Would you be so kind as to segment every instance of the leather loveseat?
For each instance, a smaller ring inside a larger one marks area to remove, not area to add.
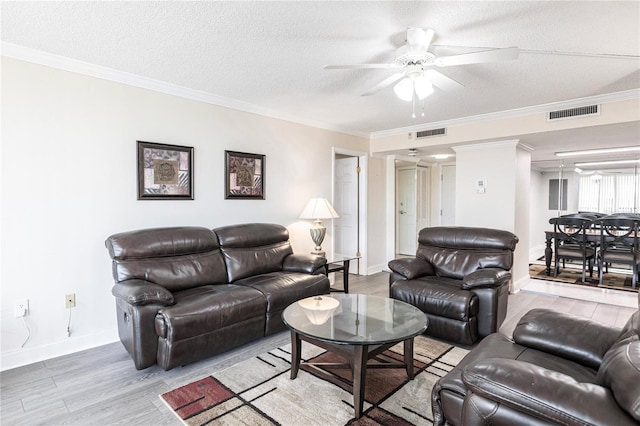
[[[422,229],[419,234],[416,257],[390,260],[389,296],[411,304],[424,311],[430,323],[425,334],[465,345],[471,345],[479,339],[497,331],[506,317],[507,304],[513,259],[513,252],[518,241],[518,237],[507,231],[494,229],[467,227],[432,227]]]
[[[285,329],[281,314],[285,307],[299,299],[330,292],[329,279],[324,275],[326,260],[317,256],[293,254],[286,228],[276,224],[244,224],[223,227],[212,230],[202,227],[171,227],[139,230],[112,235],[105,242],[112,260],[114,284],[112,291],[116,301],[117,319],[120,339],[132,358],[137,369],[146,368],[157,363],[166,370],[211,356]]]
[[[640,312],[636,311],[622,329],[606,326],[584,318],[545,309],[534,309],[523,316],[514,330],[513,339],[497,333],[485,338],[451,371],[436,383],[431,394],[434,425],[546,425],[551,424],[574,425],[640,425]]]

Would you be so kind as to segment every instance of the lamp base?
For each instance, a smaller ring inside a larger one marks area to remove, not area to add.
[[[324,257],[326,256],[326,252],[324,251],[312,251],[311,254],[314,255],[322,257]]]
[[[316,219],[314,227],[310,228],[310,234],[312,239],[315,244],[315,250],[310,253],[319,255],[324,257],[325,253],[322,249],[321,245],[324,239],[326,232],[326,228],[322,225],[322,221],[320,219]]]

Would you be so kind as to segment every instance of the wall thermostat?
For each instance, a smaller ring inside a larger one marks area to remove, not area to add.
[[[477,180],[477,193],[480,194],[484,194],[486,191],[486,187],[487,183],[486,179],[479,179],[481,180]]]

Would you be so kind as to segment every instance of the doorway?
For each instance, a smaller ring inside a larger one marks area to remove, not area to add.
[[[396,222],[396,245],[395,254],[406,256],[414,256],[416,252],[418,234],[419,230],[430,225],[430,171],[428,167],[414,163],[396,162]]]
[[[333,173],[334,178],[333,191],[333,206],[340,217],[333,220],[334,250],[334,256],[360,256],[359,260],[350,262],[349,273],[366,275],[366,212],[366,178],[367,154],[363,152],[351,151],[334,148]]]

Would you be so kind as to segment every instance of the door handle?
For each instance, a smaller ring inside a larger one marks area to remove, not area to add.
[[[404,214],[407,212],[405,211],[400,210],[399,213],[400,214]]]

